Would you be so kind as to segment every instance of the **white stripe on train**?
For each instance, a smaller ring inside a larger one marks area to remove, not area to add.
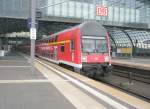
[[[51,59],[38,55],[38,57],[39,57],[52,62],[57,64],[61,63],[69,65],[73,67],[75,67],[81,69],[82,68],[82,64],[78,64],[66,61],[62,60],[55,60]]]

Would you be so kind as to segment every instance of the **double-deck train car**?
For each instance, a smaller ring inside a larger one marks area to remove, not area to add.
[[[64,64],[70,66],[79,71],[82,70],[92,77],[99,76],[104,76],[102,77],[109,75],[109,74],[111,70],[111,65],[110,48],[110,44],[109,37],[106,30],[100,23],[96,22],[85,22],[79,25],[51,35],[47,38],[44,38],[40,40],[36,41],[36,55],[58,64]]]

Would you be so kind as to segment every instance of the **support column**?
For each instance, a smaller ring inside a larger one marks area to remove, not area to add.
[[[30,48],[31,52],[30,51],[31,55],[31,64],[30,62],[31,66],[31,71],[34,72],[34,67],[35,53],[35,46],[36,32],[35,20],[36,18],[36,0],[31,0],[31,25],[30,32],[31,46],[31,50]]]

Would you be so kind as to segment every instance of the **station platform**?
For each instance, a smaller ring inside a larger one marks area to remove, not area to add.
[[[47,78],[45,78],[43,74],[41,74],[35,67],[35,71],[33,73],[31,70],[30,64],[27,59],[26,59],[22,56],[16,53],[12,53],[7,56],[0,59],[0,109],[75,109],[75,107],[58,91],[54,85],[47,80]]]
[[[150,58],[145,59],[143,58],[113,58],[112,61],[112,65],[124,66],[125,67],[134,68],[143,70],[147,70],[150,71]]]
[[[0,109],[149,109],[150,103],[147,102],[128,94],[99,82],[86,77],[79,74],[63,68],[51,63],[42,61],[37,59],[35,63],[35,68],[34,73],[31,69],[29,58],[21,54],[17,53],[12,53],[7,56],[0,59]],[[61,68],[61,71],[57,70]]]

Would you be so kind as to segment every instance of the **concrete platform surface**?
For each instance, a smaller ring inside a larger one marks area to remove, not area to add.
[[[35,68],[35,70],[33,73],[31,70],[30,64],[28,60],[21,55],[20,55],[17,53],[11,53],[6,56],[7,57],[0,58],[0,109],[75,109],[75,106],[62,95],[55,86],[48,81],[46,77],[42,74]]]
[[[138,58],[131,58],[127,59],[119,58],[113,58],[112,60],[112,64],[115,65],[125,66],[128,67],[141,69],[145,70],[149,70],[150,72],[150,59]]]
[[[21,80],[36,79],[45,79],[43,78],[47,79],[35,68],[35,72],[33,72],[31,71],[31,67],[29,61],[19,54],[17,53],[9,53],[8,55],[0,59],[0,80]]]
[[[12,83],[0,83],[0,109],[75,109],[75,107],[66,99],[65,98],[51,83],[18,83],[20,84]]]
[[[149,109],[150,103],[141,100],[128,94],[106,85],[102,83],[86,77],[79,74],[63,68],[51,63],[47,62],[43,63],[42,61],[37,60],[35,63],[35,71],[33,72],[31,71],[28,58],[16,53],[14,53],[0,59],[0,109],[138,109]]]

